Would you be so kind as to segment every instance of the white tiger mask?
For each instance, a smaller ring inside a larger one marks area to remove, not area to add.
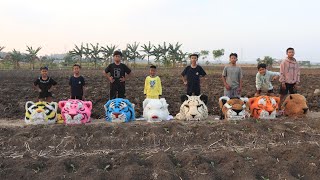
[[[194,121],[198,121],[206,119],[208,116],[208,110],[206,105],[208,98],[206,95],[194,96],[183,95],[182,97],[181,95],[181,101],[183,102],[180,108],[180,112],[176,115],[176,119],[181,120]]]
[[[164,97],[160,99],[145,99],[143,102],[143,117],[149,122],[159,122],[165,120],[167,120],[169,116],[168,105]]]

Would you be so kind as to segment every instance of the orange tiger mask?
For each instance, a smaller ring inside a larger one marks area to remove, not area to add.
[[[276,117],[277,112],[279,109],[280,98],[278,97],[264,96],[260,96],[258,97],[254,97],[249,99],[249,105],[251,116],[258,119],[275,119]]]

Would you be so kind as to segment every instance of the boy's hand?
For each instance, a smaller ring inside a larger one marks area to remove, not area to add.
[[[82,96],[82,100],[85,101],[85,96]]]
[[[285,82],[284,84],[283,82],[281,86],[284,91],[286,88]]]
[[[113,77],[111,76],[110,75],[109,80],[112,84],[114,81]]]
[[[237,90],[237,92],[240,96],[240,94],[242,90],[242,88],[240,86]]]
[[[227,90],[231,90],[231,88],[226,82],[225,87]]]
[[[272,81],[279,79],[279,76],[274,76],[272,79]]]
[[[184,81],[183,84],[186,85],[187,85],[187,81]]]
[[[256,94],[253,96],[258,97],[260,96],[260,93],[254,93]]]
[[[126,78],[125,80],[125,77],[121,77],[120,80],[120,82],[125,82]]]

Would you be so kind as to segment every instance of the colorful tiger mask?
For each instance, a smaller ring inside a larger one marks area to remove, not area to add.
[[[280,98],[278,97],[264,96],[260,96],[258,97],[254,97],[249,99],[249,104],[250,108],[251,116],[258,119],[274,119],[276,118],[277,112],[279,109]]]
[[[219,105],[221,109],[221,119],[232,120],[242,120],[250,116],[249,109],[247,103],[249,100],[249,99],[245,97],[243,98],[230,98],[226,96],[224,96],[219,98]]]
[[[26,112],[25,115],[25,122],[28,124],[35,124],[33,125],[40,124],[53,124],[56,122],[57,118],[57,112],[58,106],[56,102],[50,102],[52,103],[44,102],[37,102],[35,103],[31,101],[27,101],[25,107]]]
[[[134,121],[135,119],[134,103],[133,105],[129,100],[120,98],[116,98],[116,99],[109,100],[104,106],[106,113],[106,121],[113,122],[127,122]]]
[[[168,105],[165,99],[163,98],[159,99],[145,99],[143,102],[143,117],[149,122],[159,122],[164,120],[168,120],[169,115],[168,106]]]
[[[208,110],[206,105],[208,98],[206,95],[194,96],[183,95],[181,98],[182,104],[180,108],[180,112],[176,115],[176,119],[181,120],[194,121],[198,121],[206,119],[208,116]]]
[[[92,102],[90,101],[84,101],[72,99],[70,99],[66,101],[59,101],[59,107],[61,110],[61,114],[64,121],[64,124],[83,124],[91,122],[90,115],[91,117]]]
[[[282,110],[284,110],[284,114],[287,116],[300,116],[306,114],[307,114],[308,110],[307,102],[305,97],[299,94],[289,94],[285,99],[281,107]]]

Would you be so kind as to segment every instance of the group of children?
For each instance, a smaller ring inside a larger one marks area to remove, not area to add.
[[[262,92],[267,92],[267,95],[274,96],[274,90],[272,84],[272,82],[278,78],[281,84],[279,94],[282,101],[285,95],[297,93],[298,88],[300,81],[300,69],[298,63],[294,57],[295,52],[293,48],[289,48],[286,50],[287,58],[281,62],[280,68],[280,72],[267,71],[267,64],[257,64],[258,72],[256,75],[256,91],[255,96],[260,96]],[[119,98],[125,98],[125,82],[131,75],[131,69],[121,62],[122,55],[121,51],[115,51],[113,55],[114,63],[109,64],[104,73],[110,83],[110,99]],[[231,53],[229,56],[230,65],[225,66],[222,73],[222,79],[224,86],[224,95],[230,97],[240,97],[242,89],[243,83],[242,81],[243,75],[241,67],[237,66],[238,57],[236,53]],[[198,53],[194,53],[189,56],[191,64],[185,68],[181,74],[183,82],[186,87],[187,95],[201,95],[200,84],[200,79],[206,75],[206,73],[203,68],[196,63],[199,57]],[[40,67],[41,75],[34,83],[34,88],[39,91],[39,101],[52,101],[52,89],[58,83],[48,76],[48,67]],[[149,76],[147,76],[145,80],[144,91],[146,98],[155,99],[159,99],[162,95],[162,87],[160,77],[156,75],[156,66],[151,65],[149,71]],[[73,67],[73,76],[71,76],[69,81],[70,89],[70,98],[74,99],[85,100],[85,81],[84,77],[80,75],[81,66],[76,64]]]

